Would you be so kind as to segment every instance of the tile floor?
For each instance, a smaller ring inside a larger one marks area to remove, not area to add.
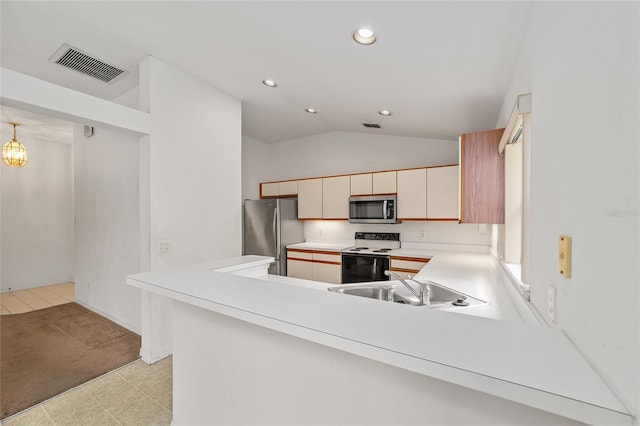
[[[152,365],[147,365],[141,359],[102,376],[2,421],[2,426],[54,425],[170,425],[172,417],[172,358],[168,357]]]
[[[0,294],[0,315],[24,313],[57,305],[68,303],[74,301],[75,287],[73,282],[62,283],[22,290],[6,292]]]

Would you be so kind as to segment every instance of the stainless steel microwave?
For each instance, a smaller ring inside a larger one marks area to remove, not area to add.
[[[349,198],[349,222],[354,223],[397,223],[397,197],[394,195],[384,195],[380,196],[353,196]]]

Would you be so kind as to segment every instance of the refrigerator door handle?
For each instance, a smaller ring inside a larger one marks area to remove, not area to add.
[[[278,210],[277,206],[274,210],[273,221],[272,227],[273,231],[275,247],[274,248],[275,256],[275,260],[278,261],[280,260],[280,239],[278,225]]]

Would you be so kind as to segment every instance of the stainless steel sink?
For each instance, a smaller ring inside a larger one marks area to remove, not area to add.
[[[418,299],[407,289],[400,283],[396,281],[378,283],[347,284],[327,288],[329,291],[333,292],[362,297],[378,300],[418,306],[426,306],[431,308],[452,307],[456,308],[486,303],[481,300],[453,290],[435,283],[431,282],[430,289],[430,305],[420,305]]]

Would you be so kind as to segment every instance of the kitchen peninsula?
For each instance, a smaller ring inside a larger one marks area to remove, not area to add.
[[[270,257],[247,256],[213,261],[170,270],[129,275],[127,284],[173,299],[174,343],[174,424],[568,424],[631,424],[631,417],[574,346],[559,330],[524,323],[517,315],[516,301],[498,297],[494,287],[503,286],[502,270],[490,253],[430,252],[431,260],[418,275],[464,292],[464,282],[476,280],[476,290],[485,284],[487,292],[471,294],[490,303],[468,309],[467,313],[388,303],[326,291],[327,285],[311,281],[266,275]]]

